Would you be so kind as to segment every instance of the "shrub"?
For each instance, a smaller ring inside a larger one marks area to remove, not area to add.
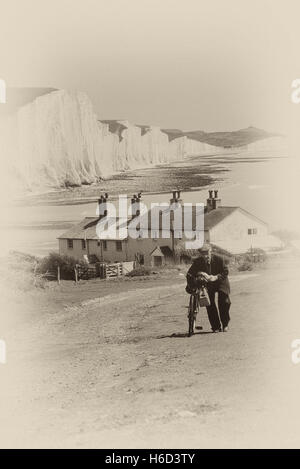
[[[238,271],[248,271],[253,270],[253,269],[256,264],[260,264],[265,262],[267,258],[265,251],[261,249],[257,248],[250,249],[247,253],[236,256],[237,268]]]
[[[65,255],[61,255],[52,251],[50,254],[41,260],[37,268],[36,272],[39,274],[44,274],[45,276],[53,274],[56,275],[58,266],[60,267],[60,275],[62,279],[70,280],[70,279],[74,280],[74,269],[76,264],[80,264],[80,262],[72,257]]]
[[[238,271],[250,271],[254,268],[253,267],[252,263],[247,260],[245,260],[242,264],[238,265]]]
[[[247,255],[249,259],[251,259],[252,262],[265,262],[267,258],[266,252],[263,249],[259,248],[252,248],[252,249],[248,251]]]
[[[141,266],[134,269],[130,272],[125,275],[128,277],[145,276],[149,276],[152,272],[151,268],[142,266]]]

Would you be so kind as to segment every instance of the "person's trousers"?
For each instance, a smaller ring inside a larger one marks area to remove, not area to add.
[[[218,309],[215,302],[215,297],[216,291],[208,291],[210,300],[210,306],[207,306],[207,311],[210,324],[213,331],[223,328],[227,327],[230,320],[229,312],[231,303],[229,296],[225,293],[221,291],[218,292]]]

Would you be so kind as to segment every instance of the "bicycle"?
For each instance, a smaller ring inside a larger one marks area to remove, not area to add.
[[[198,276],[196,282],[196,287],[193,292],[190,293],[190,297],[188,309],[188,337],[190,337],[194,334],[197,314],[200,312],[200,307],[204,307],[209,306],[210,302],[206,287],[207,283],[206,279],[202,276]]]

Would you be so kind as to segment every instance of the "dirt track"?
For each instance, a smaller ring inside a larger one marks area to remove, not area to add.
[[[291,341],[300,337],[299,312],[297,302],[297,277],[300,263],[288,258],[283,261],[273,260],[266,269],[232,277],[232,320],[229,333],[211,334],[204,309],[197,322],[205,328],[190,339],[186,337],[187,323],[186,312],[187,296],[184,291],[184,278],[128,282],[130,292],[126,291],[127,284],[106,284],[103,298],[95,300],[95,295],[70,301],[74,289],[68,292],[62,305],[58,292],[49,292],[47,304],[44,298],[29,317],[26,338],[17,346],[20,329],[11,336],[11,359],[3,372],[7,383],[14,383],[14,389],[6,399],[3,409],[7,414],[5,436],[1,436],[2,446],[8,445],[54,447],[291,447],[300,447],[299,413],[300,366],[291,363]],[[287,283],[291,298],[287,306]],[[21,371],[15,375],[16,363]]]

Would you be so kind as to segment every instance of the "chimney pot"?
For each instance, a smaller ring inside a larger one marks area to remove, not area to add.
[[[207,200],[206,211],[209,212],[216,209],[220,206],[221,201],[218,197],[218,190],[209,190],[209,197]]]
[[[138,195],[134,194],[131,200],[131,203],[132,205],[137,204],[135,208],[135,213],[132,213],[132,217],[135,217],[140,215],[140,212],[141,192],[139,192]]]
[[[98,200],[99,217],[101,218],[103,216],[107,216],[108,211],[107,210],[106,208],[107,206],[106,202],[107,200],[104,195],[101,195],[99,199]],[[101,213],[103,209],[103,213],[101,215]]]

